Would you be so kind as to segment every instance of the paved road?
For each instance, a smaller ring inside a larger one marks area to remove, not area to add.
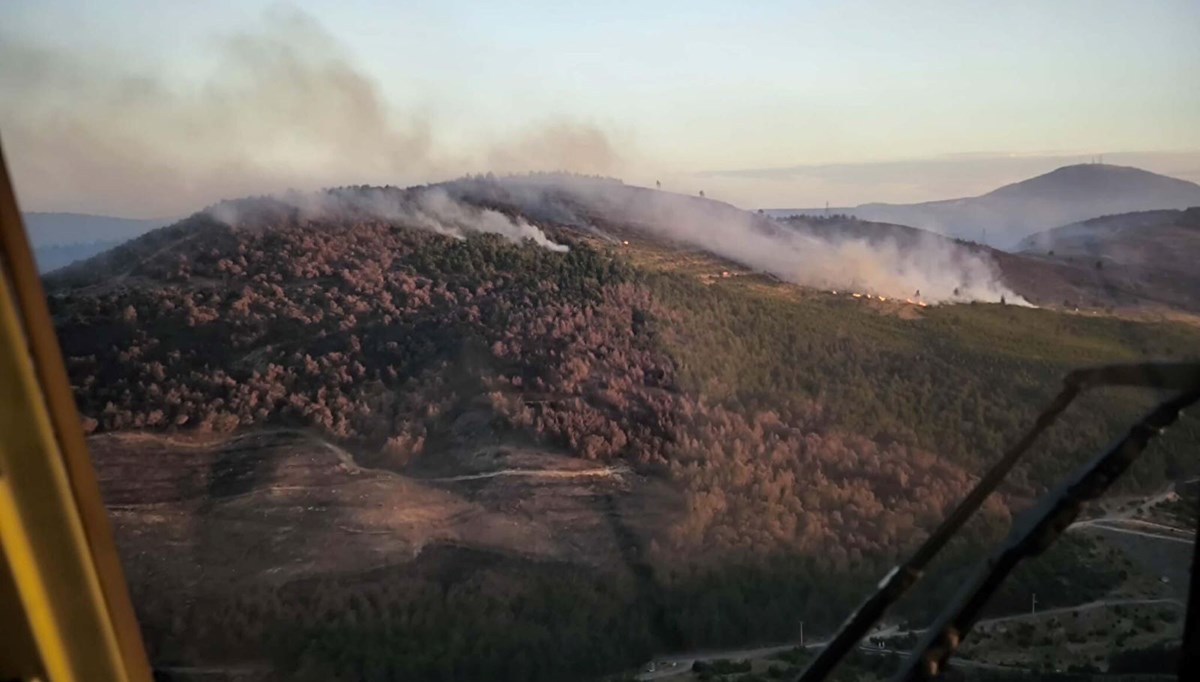
[[[1129,518],[1121,522],[1122,523],[1157,529],[1171,533],[1182,534],[1186,536],[1193,536],[1194,530],[1185,529],[1146,520]]]
[[[1041,610],[1034,613],[1022,613],[979,621],[976,626],[984,626],[1013,621],[1036,619],[1042,617],[1088,610],[1099,608],[1132,605],[1169,604],[1182,608],[1184,604],[1180,600],[1169,598],[1130,598],[1126,599],[1103,599],[1079,605]]]
[[[1099,525],[1109,527],[1137,526],[1177,535],[1189,536],[1193,535],[1193,530],[1177,527],[1140,519],[1124,517],[1100,517],[1102,518],[1088,519],[1074,523],[1069,527],[1083,527]]]
[[[1166,500],[1176,493],[1176,486],[1172,485],[1167,489],[1137,502],[1132,508],[1116,511],[1110,511],[1103,516],[1081,520],[1070,525],[1067,530],[1078,530],[1088,528],[1098,528],[1114,532],[1127,534],[1180,543],[1193,544],[1194,531],[1134,518],[1140,509],[1154,506]],[[1160,532],[1144,531],[1126,527],[1132,525],[1155,530]]]
[[[790,650],[796,645],[786,644],[751,648],[690,652],[654,658],[657,668],[654,672],[644,672],[637,675],[639,680],[651,680],[671,677],[689,671],[696,661],[759,659]],[[1105,599],[1078,605],[1043,610],[1032,614],[1017,614],[977,621],[976,627],[1040,618],[1061,614],[1107,607],[1128,605],[1167,604],[1183,608],[1183,602],[1169,598],[1131,598],[1127,599]],[[899,630],[896,625],[867,635],[874,638],[889,639],[913,634],[918,635],[925,633],[925,629]],[[1024,669],[975,661],[956,656],[951,662],[957,666],[1016,671]],[[909,652],[896,649],[881,649],[867,645],[858,647],[865,652],[904,655]],[[811,649],[825,646],[829,640],[806,642],[805,648]]]
[[[1192,538],[1168,535],[1163,532],[1156,532],[1142,531],[1124,527],[1116,524],[1121,523],[1139,523],[1168,530],[1174,532],[1183,533],[1187,532],[1182,529],[1146,522],[1141,522],[1129,519],[1113,520],[1102,518],[1078,522],[1068,527],[1068,531],[1089,528],[1102,529],[1108,531],[1145,537],[1153,539],[1190,545],[1194,542]]]

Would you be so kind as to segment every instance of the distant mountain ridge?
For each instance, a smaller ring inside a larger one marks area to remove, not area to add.
[[[95,255],[156,228],[175,222],[175,218],[147,219],[136,219],[66,212],[25,212],[22,216],[39,271],[48,272]]]
[[[868,203],[857,206],[826,209],[771,209],[766,212],[776,216],[842,213],[866,220],[899,224],[930,230],[952,237],[985,243],[1002,248],[1011,248],[1022,239],[1036,232],[1105,215],[1161,209],[1181,209],[1200,205],[1200,185],[1190,182],[1131,167],[1096,164],[1082,164],[1063,167],[1039,176],[1004,186],[980,196],[909,204]]]
[[[118,239],[46,246],[34,248],[33,253],[39,272],[45,273],[53,271],[79,261],[84,260],[120,245],[124,240]]]
[[[138,219],[99,215],[64,212],[27,212],[22,215],[31,244],[35,247],[90,243],[100,241],[123,241],[140,235],[152,229],[175,222],[178,218]]]

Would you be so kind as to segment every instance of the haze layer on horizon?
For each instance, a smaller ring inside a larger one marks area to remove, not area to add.
[[[556,2],[427,3],[417,6],[367,2],[73,2],[45,0],[0,3],[0,131],[23,208],[148,217],[180,215],[227,197],[345,184],[414,184],[474,173],[562,170],[609,175],[751,207],[850,205],[872,201],[904,202],[972,195],[1058,167],[1096,157],[1200,182],[1200,88],[1199,4],[1188,0],[1136,3],[1113,0],[1066,0],[1057,3],[873,2],[611,2],[584,8]]]

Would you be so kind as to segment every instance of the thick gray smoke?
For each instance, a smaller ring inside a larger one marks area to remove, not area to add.
[[[406,184],[482,171],[514,172],[540,168],[612,173],[620,159],[604,131],[586,122],[552,119],[513,131],[489,130],[486,117],[467,131],[448,130],[422,113],[428,105],[413,93],[394,104],[381,87],[315,19],[298,10],[278,5],[241,33],[219,37],[204,58],[213,62],[212,69],[187,78],[158,72],[117,56],[35,43],[0,26],[0,123],[7,155],[24,209],[155,217],[179,215],[222,198],[355,183]],[[469,144],[451,142],[465,133]]]
[[[502,181],[505,191],[525,212],[536,219],[592,227],[593,217],[633,224],[656,235],[697,247],[795,283],[822,288],[871,294],[904,299],[919,293],[925,302],[1005,301],[1025,305],[1029,304],[1002,282],[992,261],[986,255],[939,236],[927,233],[906,239],[818,235],[715,201],[627,186],[619,182],[569,176],[534,176],[527,178],[508,178]],[[468,196],[479,189],[467,186],[463,193]]]
[[[901,244],[895,239],[871,240],[860,238],[829,238],[800,235],[779,246],[788,252],[802,256],[790,273],[776,273],[790,280],[826,288],[855,291],[898,298],[917,297],[926,302],[1005,301],[1015,304],[1030,305],[1003,283],[990,259],[938,236],[927,233],[915,243]]]
[[[975,251],[938,235],[911,230],[901,239],[887,233],[865,237],[835,231],[816,233],[716,201],[629,186],[615,180],[559,174],[539,174],[501,178],[469,178],[440,185],[408,189],[359,187],[306,193],[289,192],[273,200],[311,221],[361,215],[464,239],[470,233],[495,233],[515,242],[531,241],[553,251],[567,251],[567,246],[554,242],[534,223],[567,225],[620,242],[605,226],[620,225],[707,251],[801,285],[901,299],[917,297],[928,303],[981,301],[1029,304],[1002,282],[986,252]],[[214,218],[236,227],[254,220],[242,212],[256,209],[255,200],[223,202],[206,210]],[[526,217],[513,217],[483,205],[510,204]]]
[[[520,217],[513,218],[495,210],[471,205],[455,200],[440,186],[414,191],[403,191],[385,188],[360,188],[308,193],[291,192],[273,200],[298,211],[301,218],[309,221],[350,216],[366,216],[462,239],[472,233],[494,233],[518,243],[529,240],[542,247],[556,252],[565,252],[569,247],[551,241],[542,230]],[[239,228],[246,217],[242,215],[246,204],[240,201],[226,201],[205,210],[214,219]]]
[[[517,242],[528,240],[553,251],[564,252],[568,250],[567,246],[553,242],[539,229],[520,217],[512,218],[495,210],[470,206],[452,199],[443,189],[435,188],[420,193],[410,213],[404,213],[405,207],[396,207],[400,212],[393,217],[383,214],[390,219],[413,223],[420,227],[455,236],[462,237],[471,232],[495,233]]]

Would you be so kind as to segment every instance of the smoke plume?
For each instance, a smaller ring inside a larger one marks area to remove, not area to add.
[[[539,168],[592,172],[615,172],[619,157],[604,131],[586,122],[552,119],[518,130],[489,131],[486,116],[466,136],[475,140],[462,150],[449,141],[456,136],[437,127],[423,112],[426,105],[416,94],[401,93],[398,107],[316,20],[298,10],[276,6],[241,34],[220,36],[211,55],[212,68],[191,79],[169,79],[114,55],[84,54],[38,44],[0,29],[0,130],[22,204],[26,210],[72,211],[142,217],[180,215],[223,198],[350,184],[410,184],[482,171],[513,172]]]
[[[411,190],[377,187],[344,188],[311,193],[291,192],[272,199],[247,199],[221,202],[205,210],[212,218],[236,228],[253,226],[255,214],[266,204],[275,209],[282,207],[297,211],[299,219],[306,221],[341,220],[351,217],[368,217],[462,239],[472,233],[493,233],[517,243],[529,240],[550,251],[565,252],[569,247],[550,240],[543,231],[520,216],[514,218],[493,209],[471,205],[452,198],[443,188],[436,186]]]
[[[189,82],[168,81],[151,72],[135,74],[120,60],[84,59],[71,53],[32,44],[0,31],[0,126],[21,199],[27,209],[73,210],[154,216],[177,215],[224,197],[274,193],[310,214],[330,210],[329,201],[347,201],[345,193],[285,193],[289,189],[361,183],[397,185],[485,170],[500,172],[552,169],[611,174],[622,162],[608,135],[592,125],[554,121],[463,152],[448,146],[415,106],[397,108],[318,23],[298,11],[276,8],[255,28],[219,41],[211,74]],[[1001,284],[987,258],[933,238],[914,245],[813,235],[721,203],[592,180],[506,179],[502,184],[534,222],[573,224],[603,234],[591,218],[623,220],[655,234],[704,249],[797,283],[904,297],[919,289],[926,300],[1020,300]],[[470,183],[448,183],[444,189],[410,193],[382,191],[355,197],[357,211],[456,236],[487,231],[561,251],[534,223],[478,206],[463,194]],[[212,216],[237,224],[237,202],[214,206]]]
[[[594,218],[633,225],[654,235],[694,246],[795,283],[823,288],[903,298],[913,297],[918,291],[925,302],[1005,301],[1028,306],[1027,302],[1002,282],[993,263],[986,255],[938,235],[913,231],[903,240],[884,234],[873,238],[808,231],[716,201],[628,186],[618,181],[555,174],[508,178],[498,181],[506,196],[535,220],[567,224],[602,233]],[[451,189],[463,198],[488,197],[496,191],[486,180],[453,184]]]

